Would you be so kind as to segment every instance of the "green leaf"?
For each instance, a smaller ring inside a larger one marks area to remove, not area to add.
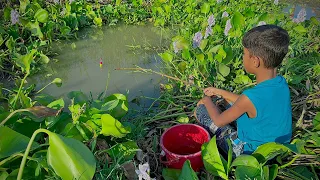
[[[11,51],[12,51],[14,47],[15,41],[14,41],[12,36],[10,36],[10,37],[5,43],[6,47]]]
[[[228,64],[232,61],[234,56],[233,53],[232,48],[230,47],[226,47],[225,50],[226,55],[222,62],[222,63],[227,65]]]
[[[269,180],[269,166],[265,165],[264,167],[263,165],[263,178],[261,179],[268,180]]]
[[[69,92],[67,95],[68,98],[70,99],[74,99],[74,104],[78,104],[82,105],[88,101],[90,100],[88,98],[83,92],[79,91],[71,91],[73,92]]]
[[[111,158],[115,161],[116,161],[120,164],[124,163],[125,161],[129,161],[133,159],[136,153],[136,152],[140,150],[136,142],[132,141],[127,141],[129,142],[119,143],[117,144],[108,150],[107,152]]]
[[[227,139],[228,149],[228,157],[227,166],[226,171],[227,169],[227,175],[230,170],[232,161],[232,157],[233,153],[232,144],[230,139]]]
[[[120,119],[126,115],[128,111],[128,103],[127,98],[125,95],[121,94],[113,94],[109,96],[103,101],[106,102],[102,105],[101,110],[107,111],[110,114],[115,118],[118,119]]]
[[[46,106],[50,103],[54,101],[56,99],[52,96],[47,94],[40,94],[38,95],[33,99],[42,105]]]
[[[258,21],[266,21],[268,17],[268,13],[264,12],[266,13],[261,14],[259,17]]]
[[[38,36],[38,38],[42,40],[43,38],[43,34],[40,28],[38,21],[37,21],[33,23],[31,22],[30,21],[27,25],[26,23],[26,26],[31,32],[34,36]]]
[[[31,98],[26,95],[27,94],[21,93],[19,95],[19,101],[21,105],[22,108],[29,108],[33,106],[33,104]]]
[[[61,87],[62,85],[62,80],[59,78],[55,78],[52,82],[54,85],[55,83],[57,87]]]
[[[9,175],[5,170],[4,172],[0,172],[0,179],[2,180],[6,180]]]
[[[46,23],[48,20],[49,14],[46,10],[41,8],[42,9],[40,9],[36,12],[34,17],[40,22],[42,23]]]
[[[7,157],[15,153],[24,151],[26,149],[29,142],[30,138],[19,133],[5,126],[1,126],[0,129],[0,159]],[[39,144],[34,142],[32,146],[32,150],[33,149],[39,146]]]
[[[196,57],[197,60],[201,62],[205,61],[204,60],[204,54],[197,54]]]
[[[217,45],[213,47],[208,51],[216,54],[217,54],[218,50],[223,46],[221,45]]]
[[[3,12],[3,16],[5,20],[9,21],[11,16],[11,12],[12,8],[8,6],[9,7],[5,7]]]
[[[102,19],[99,17],[95,17],[94,20],[94,24],[97,26],[101,27],[102,25]]]
[[[177,169],[163,168],[162,172],[162,176],[164,179],[165,180],[174,180],[178,179],[180,174],[181,174],[181,170]]]
[[[59,99],[54,101],[47,105],[47,107],[54,109],[58,109],[57,110],[64,108],[65,104],[63,98],[61,98]]]
[[[178,64],[178,68],[180,72],[184,73],[187,67],[187,63],[184,61],[183,61]]]
[[[304,177],[306,178],[304,179],[311,179],[309,180],[316,179],[313,173],[305,166],[297,166],[292,168],[291,169],[291,170]]]
[[[260,169],[252,167],[240,166],[238,166],[235,171],[235,173],[236,179],[240,180],[251,179],[258,180],[262,180],[260,173],[261,173]]]
[[[67,35],[71,32],[71,28],[68,26],[62,26],[64,27],[60,28],[60,31],[62,35]]]
[[[163,61],[168,62],[172,62],[173,58],[173,55],[168,52],[164,52],[166,53],[161,53],[159,54]]]
[[[269,169],[269,180],[273,180],[276,179],[276,178],[278,174],[278,170],[279,168],[277,164],[273,164]]]
[[[113,8],[111,4],[108,4],[105,8],[107,13],[113,13]]]
[[[26,54],[27,55],[19,56],[16,60],[16,62],[17,66],[21,67],[22,70],[29,74],[30,72],[30,66],[33,59],[34,54],[38,51],[36,49],[32,49],[30,53]]]
[[[218,69],[222,76],[225,77],[229,75],[230,73],[230,68],[227,66],[221,63],[220,63],[218,67]]]
[[[51,61],[50,60],[46,55],[42,54],[40,56],[40,61],[45,64],[47,64]]]
[[[299,25],[295,27],[294,30],[300,33],[305,33],[308,31],[301,25]]]
[[[183,167],[182,168],[181,173],[178,179],[179,180],[198,180],[198,178],[196,174],[192,168],[191,167],[190,160],[186,160],[184,163]]]
[[[203,3],[203,5],[201,7],[201,13],[207,14],[210,10],[210,4],[208,3]]]
[[[275,157],[280,154],[282,154],[289,151],[290,149],[284,145],[273,142],[269,142],[269,143],[264,144],[260,146],[256,149],[252,155],[253,156],[262,164],[263,164],[269,160],[274,158]]]
[[[30,1],[29,3],[29,0],[20,0],[20,8],[19,9],[21,14],[25,13],[25,11],[28,4],[29,6]]]
[[[243,15],[239,12],[235,12],[231,20],[232,27],[238,28],[242,28],[245,24],[245,21]]]
[[[50,129],[51,128],[55,130],[55,132],[57,132],[61,129],[53,128],[57,126],[55,125],[58,125],[58,123],[63,121],[63,123],[64,123],[71,119],[70,115],[68,113],[64,112],[62,112],[59,116],[55,117],[50,117],[46,118],[45,123],[45,124],[47,127],[47,129]]]
[[[182,58],[185,60],[189,60],[191,58],[190,51],[188,49],[184,49],[182,52]]]
[[[117,6],[121,5],[122,0],[116,0],[116,4]]]
[[[250,155],[241,155],[239,156],[233,161],[231,166],[233,167],[234,166],[244,166],[256,168],[259,167],[259,163],[255,157]]]
[[[224,179],[228,179],[226,171],[223,163],[221,159],[224,158],[220,156],[217,146],[216,141],[216,136],[215,136],[209,141],[211,142],[203,144],[201,148],[202,150],[202,156],[204,164],[206,170],[216,176],[220,177]]]
[[[4,40],[1,34],[0,35],[0,46],[3,44]]]
[[[311,23],[317,26],[320,24],[318,19],[317,18],[313,16],[313,17],[310,18]]]
[[[199,49],[200,48],[203,52],[206,47],[208,42],[208,39],[204,39],[206,40],[202,40],[200,43]]]
[[[81,142],[71,138],[66,138],[60,135],[48,131],[49,139],[49,146],[47,154],[47,159],[48,165],[50,165],[58,176],[59,176],[63,179],[77,179],[81,180],[81,179],[85,180],[92,179],[94,175],[96,168],[96,162],[95,158],[90,150]]]
[[[176,42],[176,47],[179,49],[183,49],[181,50],[188,49],[189,44],[187,40],[186,40],[181,36],[177,36],[173,38],[172,37],[172,41]]]
[[[121,138],[126,136],[126,134],[130,133],[130,129],[126,127],[123,126],[119,121],[114,118],[109,114],[105,114],[101,116],[102,128],[101,132],[100,133],[106,136],[112,136],[116,137]]]
[[[182,115],[178,117],[177,120],[179,123],[188,123],[189,121],[189,117],[186,115]]]
[[[313,121],[313,125],[315,130],[320,130],[320,112],[318,112],[314,118]]]

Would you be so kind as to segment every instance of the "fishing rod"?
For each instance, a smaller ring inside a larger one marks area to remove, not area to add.
[[[163,77],[164,77],[174,80],[179,81],[186,85],[187,86],[189,86],[197,88],[197,89],[202,91],[205,89],[201,87],[200,87],[188,82],[183,80],[176,77],[171,76],[155,71],[151,69],[147,69],[139,67],[137,68],[117,68],[114,70],[123,70],[140,71],[147,72],[157,74]]]

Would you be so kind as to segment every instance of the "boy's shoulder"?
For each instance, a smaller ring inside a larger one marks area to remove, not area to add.
[[[256,91],[260,92],[269,91],[274,91],[279,89],[277,88],[284,89],[288,89],[289,87],[287,82],[285,78],[284,77],[279,75],[274,78],[264,81],[258,84],[253,87],[247,89],[243,92],[252,91]]]

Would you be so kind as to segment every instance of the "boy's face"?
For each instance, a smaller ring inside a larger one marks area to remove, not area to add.
[[[246,48],[244,48],[243,61],[244,67],[246,72],[249,73],[255,73],[253,72],[255,68],[254,67],[254,62],[252,58],[254,56],[250,55],[250,54],[249,50]]]

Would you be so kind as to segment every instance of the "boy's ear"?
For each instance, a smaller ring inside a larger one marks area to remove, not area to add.
[[[256,68],[260,67],[261,63],[261,59],[257,56],[252,56],[253,60],[253,64],[255,68]]]

